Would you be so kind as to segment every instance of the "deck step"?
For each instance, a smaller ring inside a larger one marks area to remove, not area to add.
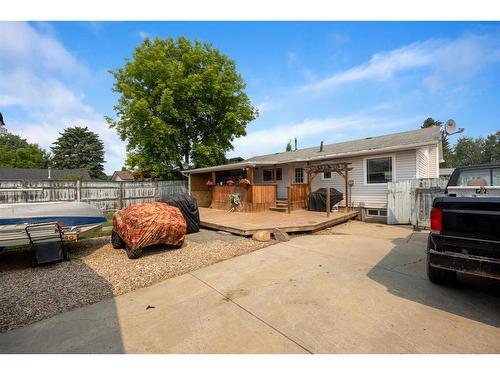
[[[285,212],[285,214],[288,210],[287,207],[277,206],[272,207],[268,208],[273,211],[281,212]]]
[[[281,202],[277,201],[276,204],[277,207],[286,207],[288,206],[288,202]]]

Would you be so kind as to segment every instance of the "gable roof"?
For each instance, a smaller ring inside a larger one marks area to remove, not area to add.
[[[111,180],[114,180],[115,176],[116,176],[120,177],[121,180],[126,181],[135,181],[134,175],[131,172],[127,171],[115,171],[112,176]]]
[[[428,128],[374,137],[368,137],[363,139],[324,145],[322,153],[318,146],[301,149],[294,151],[282,152],[258,156],[253,157],[242,162],[220,166],[193,169],[184,171],[187,173],[200,173],[218,170],[236,169],[261,165],[268,165],[281,164],[295,162],[317,161],[334,158],[347,157],[380,152],[387,152],[414,148],[432,144],[438,144],[441,140],[441,134],[439,126],[433,126]]]
[[[48,169],[24,168],[0,168],[0,179],[27,180],[44,180],[48,179],[49,172]],[[65,179],[71,177],[81,177],[85,181],[92,180],[87,170],[83,168],[75,169],[52,169],[51,167],[50,172],[51,179]]]

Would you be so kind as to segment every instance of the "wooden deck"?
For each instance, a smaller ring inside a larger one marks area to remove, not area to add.
[[[270,230],[278,228],[289,233],[294,232],[309,232],[319,230],[342,223],[357,216],[358,211],[346,212],[332,212],[328,218],[324,212],[318,212],[303,210],[295,210],[290,213],[291,214],[271,211],[256,212],[252,213],[240,212],[228,212],[224,210],[220,210],[208,208],[199,208],[200,212],[201,225],[204,227],[233,233],[244,236],[249,236],[260,230]]]

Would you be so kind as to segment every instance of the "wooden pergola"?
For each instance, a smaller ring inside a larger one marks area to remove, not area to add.
[[[350,210],[349,205],[349,183],[348,172],[354,168],[348,166],[352,163],[342,162],[325,162],[320,164],[313,164],[305,166],[304,169],[307,173],[308,179],[307,196],[309,196],[311,189],[311,184],[314,177],[320,173],[336,173],[340,175],[344,180],[345,188],[344,198],[345,204],[345,212],[348,212]],[[326,208],[327,216],[330,216],[330,188],[326,188]]]

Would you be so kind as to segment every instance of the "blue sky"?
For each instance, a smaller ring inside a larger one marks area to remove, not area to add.
[[[486,22],[267,22],[0,22],[0,42],[0,110],[4,115],[9,130],[47,149],[65,126],[86,125],[100,135],[106,146],[106,170],[109,174],[123,165],[125,147],[113,130],[108,128],[103,116],[112,116],[117,96],[111,92],[113,80],[107,70],[119,68],[144,37],[173,37],[182,36],[209,42],[236,61],[237,67],[247,84],[247,90],[253,105],[259,108],[261,116],[247,127],[247,137],[234,140],[235,150],[227,155],[249,157],[260,154],[283,151],[288,140],[297,136],[299,147],[316,146],[322,141],[329,143],[415,129],[429,116],[442,120],[454,118],[468,136],[485,135],[500,129],[500,23]]]

